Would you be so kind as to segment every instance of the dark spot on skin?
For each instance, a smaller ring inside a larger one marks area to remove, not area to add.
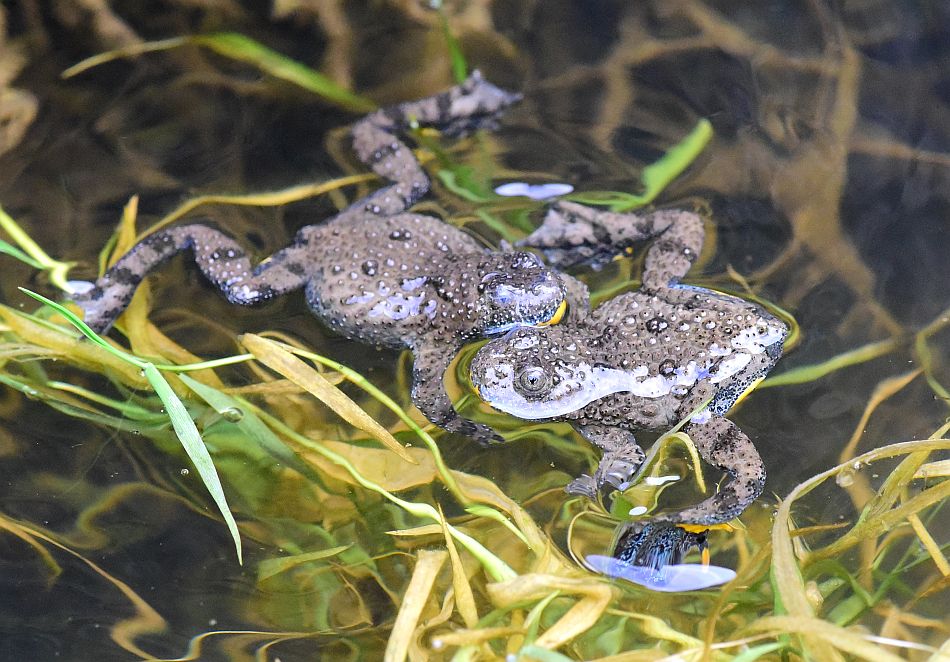
[[[124,285],[135,284],[140,280],[135,273],[131,269],[123,267],[117,267],[112,270],[111,275],[112,279],[117,283]]]
[[[435,102],[436,100],[437,111],[440,118],[450,119],[451,102],[452,102],[450,95],[446,93],[436,95]]]
[[[378,272],[379,265],[377,261],[373,260],[367,260],[361,265],[361,269],[363,273],[369,276],[375,276]]]
[[[648,320],[645,324],[646,331],[656,334],[661,332],[668,328],[669,324],[663,317],[655,317]]]

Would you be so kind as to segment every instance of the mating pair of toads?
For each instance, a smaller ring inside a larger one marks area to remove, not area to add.
[[[729,295],[679,283],[703,248],[703,221],[693,213],[673,210],[634,215],[606,212],[563,201],[550,206],[543,224],[520,245],[542,251],[549,267],[533,252],[486,249],[472,237],[437,218],[406,211],[429,191],[429,178],[403,139],[412,126],[434,127],[451,136],[494,124],[501,112],[521,97],[488,83],[477,72],[461,84],[435,96],[378,110],[356,123],[352,132],[356,155],[389,183],[326,222],[301,228],[291,244],[254,267],[241,244],[208,224],[181,225],[154,232],[136,245],[89,288],[73,297],[93,329],[106,332],[128,304],[138,284],[150,271],[180,251],[191,250],[201,271],[233,303],[250,306],[302,287],[311,311],[339,335],[373,345],[409,349],[413,352],[412,401],[436,425],[486,444],[503,440],[487,426],[460,418],[442,385],[445,370],[465,342],[496,337],[479,350],[471,364],[471,378],[482,400],[497,409],[523,419],[567,421],[605,453],[594,473],[572,480],[566,491],[594,498],[601,489],[625,489],[645,458],[633,430],[667,430],[687,419],[685,429],[706,461],[729,474],[730,480],[714,495],[695,506],[628,524],[614,554],[634,564],[656,566],[677,561],[689,546],[704,544],[704,535],[675,525],[713,526],[737,517],[763,490],[766,470],[750,439],[723,415],[779,360],[787,326],[756,305]],[[560,271],[582,263],[597,267],[651,238],[640,289],[619,295],[591,311],[586,285]]]

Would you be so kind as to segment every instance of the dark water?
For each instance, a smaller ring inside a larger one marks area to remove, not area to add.
[[[715,229],[692,282],[741,292],[729,269],[745,276],[755,293],[794,313],[802,339],[775,372],[818,363],[866,343],[896,338],[896,350],[805,384],[758,390],[732,417],[756,443],[770,471],[767,491],[783,497],[799,482],[834,465],[880,382],[922,366],[912,347],[913,333],[947,315],[950,299],[950,10],[945,2],[866,2],[829,6],[819,2],[486,2],[447,12],[467,58],[494,82],[526,94],[496,133],[459,155],[477,160],[495,152],[496,168],[544,175],[584,190],[636,191],[639,172],[705,116],[714,124],[715,141],[659,200],[707,209]],[[23,66],[9,85],[36,98],[38,113],[18,143],[0,155],[0,203],[51,255],[79,262],[76,277],[94,276],[96,261],[131,195],[138,195],[141,229],[193,194],[273,190],[360,170],[340,129],[358,117],[246,66],[194,48],[111,62],[67,81],[59,73],[85,57],[136,40],[223,30],[242,32],[384,104],[424,96],[452,83],[436,16],[410,3],[355,3],[275,17],[267,3],[113,3],[114,14],[94,17],[75,4],[27,1],[5,6],[6,42],[0,41],[0,93],[16,57]],[[152,657],[175,658],[202,632],[225,630],[298,632],[262,655],[285,660],[381,657],[395,609],[383,586],[399,593],[411,571],[382,532],[419,524],[381,503],[361,509],[370,526],[341,519],[336,537],[377,551],[380,581],[354,574],[351,594],[312,578],[308,584],[256,582],[256,562],[279,555],[283,541],[322,543],[302,522],[333,522],[326,512],[279,506],[283,488],[260,494],[262,519],[244,533],[249,562],[238,568],[224,527],[210,515],[202,488],[166,433],[139,436],[85,423],[0,386],[0,496],[3,516],[46,532],[74,553],[50,545],[48,558],[10,530],[0,535],[0,660],[131,659],[130,640]],[[170,336],[203,357],[232,353],[235,333],[280,330],[359,371],[405,404],[405,361],[334,337],[308,315],[299,295],[253,310],[231,308],[186,264],[176,261],[157,277],[151,319]],[[561,485],[588,464],[592,455],[574,440],[551,445],[552,435],[532,434],[512,445],[485,453],[462,439],[442,440],[449,466],[489,477],[564,540]],[[280,207],[215,206],[204,213],[266,255],[287,243],[297,228],[333,214],[333,200],[324,196]],[[857,450],[929,436],[947,417],[947,402],[920,376],[882,405],[866,425]],[[28,307],[16,286],[52,291],[31,269],[1,255],[0,303]],[[268,635],[210,636],[200,659],[250,659]],[[125,637],[121,625],[136,609],[116,581],[122,581],[166,621],[164,631]],[[638,274],[639,263],[626,261],[584,278],[604,290]],[[930,337],[933,379],[948,384],[948,331]],[[835,499],[811,504],[814,522],[833,520],[851,508]],[[50,364],[50,377],[104,388],[105,381]],[[438,190],[444,213],[470,219],[472,206]],[[335,423],[315,421],[313,427],[339,439]],[[515,431],[517,422],[484,414],[483,419]],[[369,612],[356,618],[354,594],[362,596]],[[756,523],[776,502],[768,495]]]

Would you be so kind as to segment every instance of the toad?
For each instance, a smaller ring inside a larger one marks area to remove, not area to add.
[[[702,218],[688,211],[665,210],[648,214],[616,214],[562,202],[552,208],[542,226],[522,243],[544,249],[552,263],[566,267],[581,262],[603,263],[642,238],[657,237],[646,253],[642,287],[610,299],[585,316],[574,318],[554,327],[516,329],[482,347],[473,358],[469,375],[482,400],[496,409],[526,420],[569,421],[584,437],[605,451],[593,476],[584,475],[568,484],[567,492],[594,498],[602,488],[625,489],[645,457],[634,436],[634,430],[668,430],[682,421],[703,459],[732,477],[715,495],[692,507],[652,517],[654,523],[713,525],[726,522],[741,513],[763,490],[766,473],[760,457],[749,438],[725,416],[732,406],[765,376],[781,356],[787,325],[755,304],[727,294],[679,283],[701,251],[704,237]]]
[[[351,205],[328,222],[302,227],[291,244],[254,266],[245,248],[223,231],[205,224],[186,224],[158,230],[138,243],[87,289],[72,298],[85,311],[85,321],[97,332],[107,331],[129,303],[139,283],[151,271],[179,252],[190,250],[203,274],[234,304],[254,305],[303,287],[309,309],[337,333],[354,340],[382,347],[410,349],[413,354],[412,401],[429,420],[445,429],[485,442],[502,440],[490,428],[458,417],[443,385],[444,372],[462,344],[478,338],[500,334],[518,326],[556,323],[564,313],[566,289],[571,291],[579,310],[586,310],[586,289],[577,281],[567,283],[529,251],[489,251],[473,237],[435,217],[405,211],[429,191],[429,178],[402,137],[413,127],[430,125],[453,137],[490,124],[521,96],[493,86],[476,71],[465,82],[434,96],[377,110],[355,124],[352,133],[355,152],[374,172],[392,183]]]

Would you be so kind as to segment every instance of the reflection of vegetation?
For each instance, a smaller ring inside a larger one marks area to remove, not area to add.
[[[606,152],[630,105],[629,70],[692,50],[715,49],[759,67],[815,78],[813,132],[761,117],[762,131],[717,138],[704,162],[694,165],[686,181],[695,188],[741,195],[742,170],[768,183],[773,203],[791,221],[794,239],[772,263],[749,276],[715,279],[709,285],[756,295],[786,276],[793,280],[781,304],[793,309],[832,274],[856,297],[842,331],[864,324],[871,332],[832,355],[775,375],[764,384],[794,394],[793,384],[818,388],[837,375],[909,356],[912,370],[880,378],[842,450],[838,465],[802,482],[780,503],[773,523],[766,509],[749,512],[734,533],[714,537],[715,554],[735,560],[739,578],[721,590],[663,597],[597,578],[571,564],[560,545],[567,536],[578,555],[610,539],[610,528],[597,509],[562,495],[566,474],[552,465],[588,459],[560,426],[518,426],[508,438],[542,438],[548,455],[511,454],[494,481],[449,467],[432,436],[399,402],[405,389],[374,386],[375,376],[361,374],[276,332],[227,337],[226,356],[239,342],[257,360],[230,367],[212,364],[187,376],[168,371],[167,385],[184,403],[222,480],[256,584],[242,585],[232,557],[226,562],[233,584],[207,600],[233,601],[227,619],[246,622],[246,630],[211,630],[195,637],[184,657],[196,660],[208,648],[276,655],[299,638],[337,658],[490,659],[520,652],[523,659],[554,660],[616,656],[614,660],[690,659],[894,659],[947,654],[946,593],[950,571],[939,517],[948,494],[947,425],[932,423],[924,402],[949,403],[939,343],[950,319],[946,310],[921,330],[905,328],[875,297],[873,272],[848,242],[838,214],[851,152],[943,164],[947,158],[863,132],[857,114],[863,58],[835,22],[815,4],[825,46],[808,55],[787,54],[697,1],[667,10],[692,27],[685,36],[654,37],[635,12],[625,19],[612,52],[600,65],[565,71],[551,85],[601,76],[605,91],[591,134]],[[146,602],[143,589],[91,560],[109,550],[181,535],[178,527],[207,513],[207,493],[193,478],[167,469],[187,465],[159,398],[152,395],[142,367],[117,358],[41,310],[31,315],[0,306],[0,415],[11,422],[30,406],[10,389],[70,416],[121,431],[145,477],[114,485],[41,473],[26,478],[29,489],[76,493],[74,529],[63,530],[3,514],[0,527],[28,545],[53,585],[65,558],[76,557],[125,598],[135,615],[112,622],[112,638],[126,650],[143,658],[177,605]],[[429,204],[488,239],[523,237],[536,203],[491,197],[491,178],[525,175],[499,168],[489,135],[450,149],[425,134],[419,140],[446,188]],[[142,288],[119,327],[134,358],[165,369],[201,361],[156,328],[148,318],[148,289]],[[191,197],[158,223],[174,222],[198,207],[281,207],[327,194],[344,203],[342,188],[373,180],[360,174],[260,195]],[[196,42],[276,76],[320,93],[309,70],[239,36],[214,47],[217,36],[161,41],[164,47]],[[0,251],[48,272],[51,283],[64,288],[67,264],[54,261],[1,214],[6,232]],[[109,517],[142,501],[150,514],[184,508],[166,532],[118,528]],[[331,35],[325,65],[345,80],[345,19],[328,2],[318,18]],[[127,54],[154,50],[103,4],[96,26]],[[599,297],[630,286],[626,273],[620,267],[591,283]],[[135,241],[133,205],[102,263]],[[641,484],[611,505],[614,513],[656,499]],[[665,462],[683,469],[685,454],[663,444],[650,471],[661,475]],[[893,417],[900,441],[858,454]],[[666,146],[688,131],[689,123],[658,124]],[[135,174],[162,183],[147,159],[132,153]],[[415,20],[430,25],[444,51],[439,18],[414,13]],[[211,318],[195,321],[196,336],[217,330]],[[482,416],[504,430],[515,422],[485,411]],[[453,16],[446,18],[476,32],[472,16]],[[455,71],[465,39],[451,39]],[[134,440],[148,437],[163,454],[152,454]],[[335,102],[356,106],[363,98],[341,96]],[[246,81],[220,76],[241,92]],[[198,578],[205,559],[191,559]],[[537,179],[559,179],[550,173],[528,173]],[[474,144],[475,158],[457,158]],[[836,444],[830,429],[820,443]]]

